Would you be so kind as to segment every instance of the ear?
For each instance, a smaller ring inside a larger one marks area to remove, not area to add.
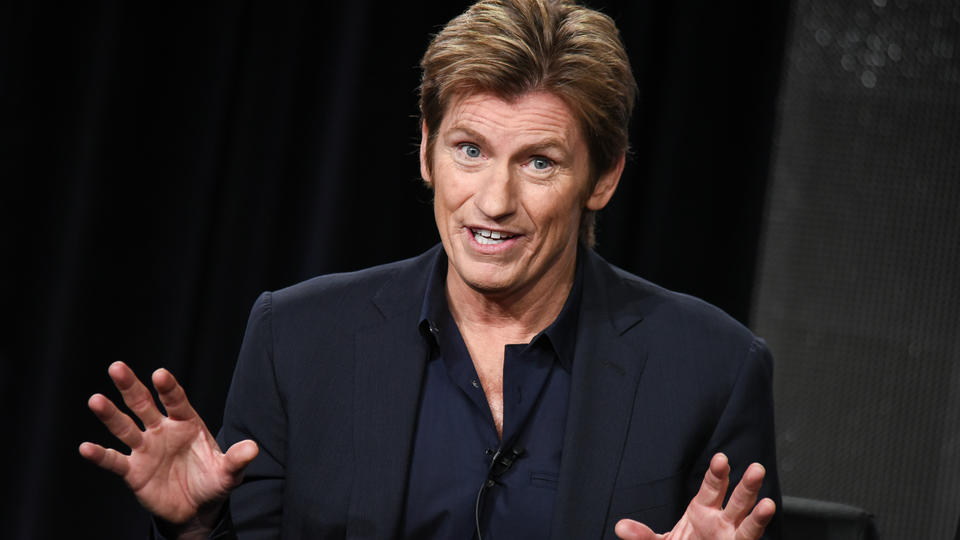
[[[427,153],[427,144],[429,135],[427,126],[424,120],[421,124],[421,140],[419,149],[420,163],[420,168],[421,176],[425,183],[432,187],[432,180],[430,176],[430,170]]]
[[[615,164],[606,172],[601,175],[585,205],[588,210],[593,211],[598,211],[605,207],[613,195],[619,183],[625,164],[625,153],[621,153]]]

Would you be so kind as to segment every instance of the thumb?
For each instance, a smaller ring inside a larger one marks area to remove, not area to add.
[[[243,470],[259,453],[259,449],[257,445],[253,440],[247,439],[234,444],[226,451],[225,458],[226,470],[234,476],[241,474]]]
[[[663,537],[655,533],[647,526],[634,520],[626,519],[620,519],[615,526],[615,533],[621,540],[654,540]]]

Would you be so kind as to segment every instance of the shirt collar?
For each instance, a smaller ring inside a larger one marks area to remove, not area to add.
[[[562,367],[570,372],[574,356],[583,285],[583,261],[585,257],[582,246],[578,245],[574,281],[564,305],[556,319],[544,330],[536,335],[531,341],[531,345],[536,345],[545,339],[547,344],[552,347]],[[445,282],[448,265],[446,254],[441,252],[429,277],[421,308],[418,326],[421,333],[434,345],[439,345],[438,338],[442,325],[451,317],[445,291]]]

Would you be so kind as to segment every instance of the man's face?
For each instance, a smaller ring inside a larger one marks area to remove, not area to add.
[[[426,156],[426,129],[421,146],[421,173],[434,189],[436,222],[451,267],[447,280],[457,280],[479,292],[496,297],[545,292],[566,284],[562,279],[572,275],[581,217],[585,207],[597,211],[607,203],[619,180],[623,160],[601,177],[595,189],[588,191],[589,159],[587,144],[571,111],[558,96],[536,91],[509,103],[487,93],[464,95],[452,101],[439,128],[431,156]],[[432,172],[427,166],[427,159],[432,159]]]

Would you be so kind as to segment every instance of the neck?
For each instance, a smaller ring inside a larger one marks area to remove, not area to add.
[[[504,343],[528,343],[534,336],[552,323],[560,313],[572,288],[576,266],[575,259],[549,276],[544,276],[532,285],[521,290],[505,292],[488,292],[475,290],[460,279],[452,265],[448,265],[448,275],[446,283],[446,291],[449,308],[454,319],[461,331],[498,335]]]

